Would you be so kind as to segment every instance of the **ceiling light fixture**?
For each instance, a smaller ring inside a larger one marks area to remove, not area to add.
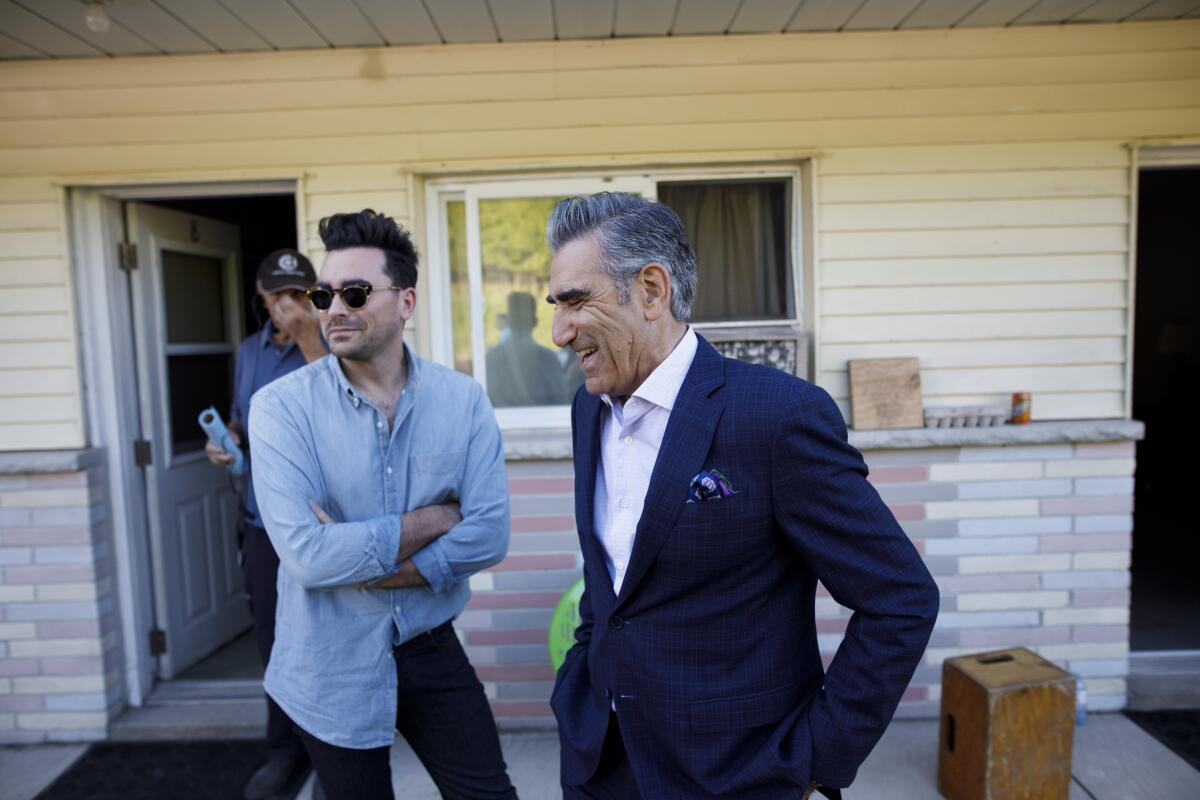
[[[111,21],[107,13],[101,0],[94,0],[88,4],[85,14],[85,23],[90,30],[96,33],[106,33],[111,27]]]

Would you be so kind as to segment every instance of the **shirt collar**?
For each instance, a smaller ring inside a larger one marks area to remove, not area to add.
[[[696,354],[698,346],[697,335],[689,325],[687,331],[671,352],[633,393],[632,397],[638,397],[658,407],[671,411]],[[601,399],[611,408],[614,402],[610,395],[604,394]]]
[[[331,354],[327,358],[332,373],[339,388],[339,394],[345,397],[357,408],[366,400],[365,396],[358,392],[346,376],[340,364],[340,360]],[[414,392],[418,389],[420,382],[420,360],[415,358],[408,345],[404,344],[404,355],[408,370],[406,385],[402,393],[407,393],[410,389]]]

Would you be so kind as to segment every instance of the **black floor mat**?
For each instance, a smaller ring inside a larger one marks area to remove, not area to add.
[[[265,758],[265,744],[255,741],[102,743],[91,746],[77,762],[37,796],[37,800],[203,800],[241,800],[243,787]],[[307,776],[305,771],[273,800],[292,800],[302,787]]]
[[[1126,711],[1125,715],[1157,739],[1198,770],[1200,770],[1200,710],[1169,710],[1167,711]]]

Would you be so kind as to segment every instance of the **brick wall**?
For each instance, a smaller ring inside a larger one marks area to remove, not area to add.
[[[942,611],[927,653],[897,713],[902,717],[936,717],[940,698],[941,663],[947,656],[1024,645],[1085,678],[1092,710],[1112,710],[1124,707],[1129,647],[1129,565],[1131,548],[1134,442],[866,450],[871,480],[916,545],[942,590]],[[514,528],[509,557],[499,566],[474,578],[475,597],[458,624],[499,720],[507,726],[551,723],[547,701],[553,680],[546,649],[546,629],[557,598],[580,573],[580,558],[573,520],[572,469],[569,460],[509,463]],[[826,664],[834,655],[850,615],[820,587],[816,605],[819,642]]]
[[[99,464],[70,472],[0,474],[0,744],[104,739],[109,721],[123,705],[122,652],[116,614],[111,532],[107,520],[105,468]]]

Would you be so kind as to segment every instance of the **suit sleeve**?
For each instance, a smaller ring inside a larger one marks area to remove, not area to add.
[[[812,739],[811,777],[822,785],[845,788],[853,781],[858,768],[884,732],[924,652],[937,615],[940,594],[917,551],[867,479],[867,468],[860,454],[848,443],[845,425],[838,408],[824,391],[808,385],[781,417],[772,445],[772,480],[776,522],[806,564],[837,602],[853,610],[844,639],[827,671],[823,687],[806,716]]]

